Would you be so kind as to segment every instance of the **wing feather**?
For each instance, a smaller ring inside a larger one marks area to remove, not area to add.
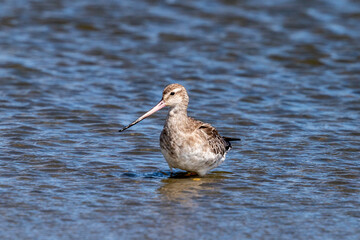
[[[202,123],[198,128],[203,134],[208,142],[210,146],[213,153],[218,154],[224,155],[227,150],[229,149],[228,145],[229,145],[220,135],[215,128],[211,126],[212,125],[206,123]]]

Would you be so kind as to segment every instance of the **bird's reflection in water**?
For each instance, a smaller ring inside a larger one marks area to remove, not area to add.
[[[217,188],[216,184],[225,178],[218,173],[216,174],[212,173],[206,177],[201,178],[197,176],[191,176],[189,177],[184,174],[176,174],[175,176],[162,180],[163,186],[158,189],[158,191],[163,198],[169,201],[174,201],[179,203],[184,206],[189,207],[197,207],[196,199],[203,196],[207,191],[212,191]]]

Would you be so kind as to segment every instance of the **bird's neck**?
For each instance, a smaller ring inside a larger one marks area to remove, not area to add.
[[[168,112],[166,124],[169,126],[167,127],[179,127],[182,125],[186,124],[188,118],[187,113],[187,106],[183,106],[179,105],[180,106],[177,106],[170,108],[169,112]]]
[[[186,119],[187,115],[187,106],[180,105],[176,105],[178,106],[172,107],[170,108],[168,113],[168,117],[175,118],[180,118],[185,117]]]

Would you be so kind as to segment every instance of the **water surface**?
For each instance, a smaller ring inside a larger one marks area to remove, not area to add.
[[[360,227],[360,70],[360,4],[356,1],[302,1],[298,0],[246,1],[215,0],[207,1],[122,1],[56,0],[52,1],[0,0],[0,135],[0,239],[176,239],[185,237],[196,239],[315,239],[360,239]],[[214,125],[222,135],[242,138],[241,143],[235,143],[225,162],[204,178],[177,176],[170,179],[168,167],[159,150],[158,138],[166,116],[166,109],[121,134],[116,131],[134,120],[157,103],[165,86],[176,81],[187,88],[190,98],[189,115]]]

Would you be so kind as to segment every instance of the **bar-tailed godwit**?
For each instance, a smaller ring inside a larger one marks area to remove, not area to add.
[[[187,110],[189,99],[186,89],[181,84],[170,84],[164,89],[161,101],[155,107],[130,124],[119,131],[121,132],[136,124],[164,107],[170,107],[165,124],[160,136],[160,143],[161,151],[170,167],[171,173],[173,168],[181,169],[190,172],[196,173],[200,176],[204,176],[208,171],[220,165],[225,159],[226,154],[231,148],[230,141],[237,141],[241,139],[224,137],[220,136],[216,129],[209,124],[194,119],[187,116]]]

